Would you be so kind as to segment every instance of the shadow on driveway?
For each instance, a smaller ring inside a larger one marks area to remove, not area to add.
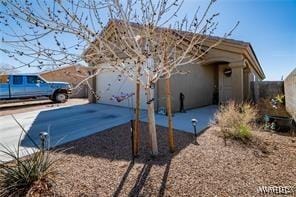
[[[51,147],[74,140],[123,124],[128,122],[133,116],[133,110],[129,108],[109,105],[97,104],[85,104],[83,105],[79,105],[68,107],[64,107],[50,110],[46,110],[19,115],[19,120],[27,125],[27,130],[28,132],[21,142],[21,146],[28,147],[34,147],[31,138],[37,143],[39,143],[39,133],[45,131],[49,133],[49,146]],[[193,128],[190,120],[195,117],[198,121],[197,126],[197,133],[201,132],[209,126],[209,123],[217,109],[217,106],[209,106],[190,110],[185,113],[176,113],[173,118],[174,128],[180,130],[193,133]],[[167,126],[167,117],[162,115],[156,115],[156,124],[165,127]],[[146,121],[146,111],[142,111],[142,120]]]
[[[23,116],[18,118],[22,120],[21,123],[24,122],[27,126],[27,133],[21,142],[21,146],[28,147],[35,147],[30,139],[31,138],[37,143],[39,143],[39,133],[45,131],[49,133],[49,146],[53,147],[57,145],[84,137],[109,128],[128,122],[131,118],[130,109],[121,107],[117,107],[109,105],[93,104],[87,104],[83,105],[78,105],[74,106],[42,111],[35,114],[33,113],[23,114]]]

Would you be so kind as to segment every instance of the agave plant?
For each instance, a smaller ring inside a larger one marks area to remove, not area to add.
[[[1,148],[0,152],[5,156],[9,157],[10,162],[6,162],[0,161],[0,196],[21,196],[39,194],[46,192],[48,192],[50,187],[54,184],[54,178],[58,172],[54,169],[54,165],[58,160],[58,159],[51,157],[52,152],[50,151],[39,150],[39,147],[31,148],[21,148],[28,156],[24,157],[21,156],[21,151],[20,142],[21,136],[20,136],[18,144],[15,150],[1,144]]]

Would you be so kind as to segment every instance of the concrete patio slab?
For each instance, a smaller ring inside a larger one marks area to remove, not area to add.
[[[201,132],[208,127],[211,121],[214,117],[214,115],[218,108],[218,106],[214,105],[209,105],[211,106],[207,106],[199,108],[186,111],[186,113],[175,113],[173,119],[173,127],[176,129],[192,133],[194,133],[193,128],[191,121],[193,118],[198,120],[197,127],[197,133]],[[155,118],[156,120],[156,124],[162,126],[167,127],[167,116],[163,115],[156,114]],[[143,121],[147,121],[147,118],[143,118]]]

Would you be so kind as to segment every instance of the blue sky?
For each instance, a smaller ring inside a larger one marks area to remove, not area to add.
[[[280,80],[282,76],[286,77],[296,66],[296,0],[218,0],[212,9],[212,12],[219,12],[219,26],[216,34],[221,35],[230,30],[237,21],[240,21],[240,24],[233,34],[231,38],[244,41],[251,43],[262,67],[266,75],[266,80]],[[185,14],[192,15],[196,8],[200,5],[204,10],[208,2],[207,0],[185,0],[184,5],[180,13],[180,17]],[[0,63],[17,64],[0,52]],[[28,68],[24,68],[21,72],[36,72],[36,69]]]
[[[241,21],[238,27],[235,31],[232,36],[233,39],[242,40],[251,43],[262,67],[266,75],[266,80],[280,80],[282,76],[286,77],[296,66],[296,0],[218,0],[213,10],[220,12],[218,34],[226,31],[237,21]],[[190,10],[190,7],[198,1],[191,0],[190,2],[185,0],[185,9]],[[202,1],[203,5],[206,1]]]

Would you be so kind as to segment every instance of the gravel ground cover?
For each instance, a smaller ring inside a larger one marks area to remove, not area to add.
[[[259,145],[246,145],[233,141],[228,141],[226,147],[222,138],[217,135],[217,128],[211,127],[196,139],[200,145],[195,144],[195,139],[192,134],[179,131],[175,131],[176,150],[174,154],[169,153],[167,145],[167,128],[157,127],[159,150],[159,156],[152,158],[149,154],[149,143],[146,124],[142,122],[142,145],[139,157],[135,158],[135,164],[131,163],[130,131],[128,123],[64,145],[57,148],[65,150],[53,156],[62,159],[56,166],[60,173],[56,178],[57,184],[52,189],[57,196],[216,196],[260,196],[257,192],[258,187],[275,185],[282,186],[291,186],[296,184],[296,145],[295,138],[264,132],[256,132],[256,139],[263,140]]]

